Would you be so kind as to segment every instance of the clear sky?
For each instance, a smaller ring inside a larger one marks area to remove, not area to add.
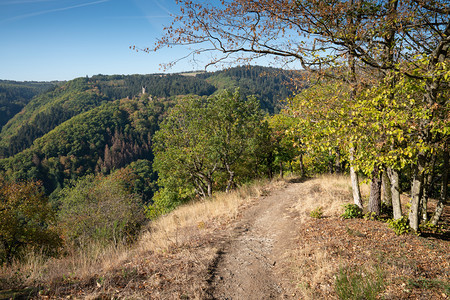
[[[186,55],[189,51],[181,47],[149,53],[131,51],[128,46],[135,45],[142,48],[152,46],[162,34],[163,27],[171,22],[170,13],[175,14],[179,12],[174,0],[0,0],[0,79],[31,81],[69,80],[81,76],[101,74],[145,74],[162,72],[160,64]],[[186,59],[169,72],[189,71],[201,69],[202,65],[195,65]]]

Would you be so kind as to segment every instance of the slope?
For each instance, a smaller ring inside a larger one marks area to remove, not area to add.
[[[141,95],[143,86],[148,94],[159,97],[171,97],[190,93],[202,95],[213,93],[216,88],[202,80],[173,75],[162,77],[158,75],[116,75],[110,76],[98,75],[91,78],[78,78],[70,81],[48,92],[33,98],[20,113],[16,114],[4,127],[0,135],[0,156],[7,157],[20,152],[30,147],[35,139],[41,137],[60,124],[79,114],[90,110],[106,102],[126,98],[130,99]]]
[[[225,89],[231,89],[240,88],[240,92],[244,95],[254,95],[260,100],[261,108],[270,114],[277,113],[283,105],[282,101],[293,95],[292,85],[296,78],[301,78],[301,74],[291,71],[268,67],[256,66],[241,66],[220,71],[197,74],[196,77],[203,78],[208,82],[214,85],[218,90]]]
[[[31,146],[18,154],[0,161],[0,168],[8,178],[16,180],[42,180],[48,194],[55,189],[61,187],[66,179],[74,179],[86,174],[102,172],[107,173],[112,169],[118,169],[138,159],[152,159],[150,148],[151,135],[156,131],[159,118],[165,110],[168,102],[150,101],[149,99],[135,100],[124,99],[105,103],[100,106],[80,114],[61,124],[41,137],[35,140]]]
[[[5,80],[0,80],[0,132],[2,127],[30,101],[33,97],[46,91],[54,86],[57,82],[21,82]]]
[[[102,95],[84,78],[78,78],[60,86],[46,93],[39,95],[31,100],[20,113],[16,114],[3,128],[0,134],[0,147],[3,148],[3,156],[8,156],[13,155],[29,147],[35,139],[42,136],[63,122],[80,113],[88,110],[99,105],[107,99]]]
[[[288,84],[293,73],[266,67],[238,67],[231,69],[209,73],[201,73],[194,76],[185,76],[177,74],[165,75],[160,74],[140,75],[97,75],[90,78],[78,78],[55,87],[51,91],[35,96],[25,107],[19,106],[10,109],[4,108],[7,112],[9,121],[3,127],[0,133],[0,158],[14,155],[30,147],[35,139],[41,137],[60,124],[79,114],[87,111],[100,105],[105,102],[126,98],[140,97],[143,92],[157,98],[171,98],[179,95],[194,94],[202,96],[208,96],[224,88],[231,89],[240,88],[243,95],[256,95],[260,102],[263,109],[270,113],[277,112],[282,105],[281,101],[292,94]],[[46,86],[52,86],[52,83],[42,84],[40,91]],[[37,93],[28,92],[27,97],[31,97]],[[18,108],[23,109],[18,113]]]
[[[3,288],[39,286],[39,289],[23,289],[48,297],[162,299],[332,299],[342,298],[363,299],[359,291],[373,291],[376,296],[391,299],[446,299],[450,293],[449,279],[450,273],[448,233],[448,208],[442,233],[422,236],[410,235],[398,236],[382,222],[362,219],[342,220],[339,216],[342,212],[342,205],[351,202],[350,183],[348,177],[326,176],[307,180],[284,180],[244,187],[227,195],[218,195],[213,199],[186,205],[152,223],[137,245],[131,249],[110,249],[90,257],[68,257],[39,263],[35,260],[30,261],[30,266],[21,268],[22,279],[10,277],[10,285],[6,285],[6,278],[14,273],[14,268],[3,269],[0,282]],[[309,213],[320,205],[323,209],[323,218],[312,218]]]

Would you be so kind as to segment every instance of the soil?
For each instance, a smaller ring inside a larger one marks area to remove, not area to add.
[[[283,288],[283,278],[278,276],[285,264],[281,263],[289,251],[295,248],[296,231],[292,229],[298,227],[301,222],[299,214],[295,213],[295,205],[298,199],[301,183],[292,183],[286,187],[275,191],[268,196],[262,197],[256,204],[245,211],[240,221],[235,225],[230,238],[219,252],[217,261],[211,270],[210,286],[208,292],[212,299],[287,299],[292,296]]]

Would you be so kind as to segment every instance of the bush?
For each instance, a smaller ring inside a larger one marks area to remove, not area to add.
[[[109,176],[105,177],[101,175],[95,176],[89,175],[73,183],[73,186],[64,188],[61,192],[61,209],[59,213],[60,225],[66,241],[80,245],[92,240],[104,243],[116,243],[124,241],[128,242],[134,239],[137,235],[141,226],[145,219],[139,197],[131,192],[127,187],[132,179],[129,171],[125,170],[119,170]]]
[[[438,225],[434,225],[430,222],[425,222],[427,223],[421,223],[419,226],[420,230],[422,231],[426,231],[439,234],[443,234],[444,232],[444,227],[443,225],[439,226]]]
[[[410,228],[407,216],[403,216],[402,218],[396,220],[392,219],[388,219],[387,222],[389,228],[393,229],[396,234],[399,235],[401,235],[410,232]]]
[[[376,214],[378,213],[372,212],[366,212],[368,213],[364,214],[363,218],[367,220],[371,220],[374,221],[379,219],[379,215]]]
[[[383,290],[385,285],[382,271],[377,267],[373,273],[369,272],[366,270],[355,270],[340,268],[339,272],[336,277],[335,289],[339,299],[354,299],[356,300],[363,299],[367,300],[376,299],[378,294]]]
[[[36,182],[8,182],[0,178],[0,263],[9,262],[14,258],[19,257],[25,250],[33,250],[42,251],[46,254],[52,255],[56,253],[61,244],[61,240],[53,226],[55,222],[55,213],[51,208],[42,190],[41,184]]]
[[[345,219],[360,218],[363,216],[362,211],[362,210],[358,205],[354,204],[347,204],[343,206],[345,210],[344,209],[344,213],[340,216]]]
[[[320,207],[318,207],[310,212],[310,217],[320,219],[323,217],[323,208],[319,206]]]

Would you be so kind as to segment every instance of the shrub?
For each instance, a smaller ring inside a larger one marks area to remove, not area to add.
[[[143,213],[143,209],[138,196],[134,194],[127,188],[130,174],[127,170],[119,170],[109,176],[105,177],[101,175],[95,176],[89,175],[73,183],[73,186],[64,188],[61,192],[61,208],[59,214],[60,225],[66,241],[80,245],[92,240],[105,243],[117,243],[123,241],[130,241],[136,237],[145,219]]]
[[[388,219],[387,222],[389,228],[393,229],[396,234],[399,235],[401,235],[410,232],[410,227],[408,222],[408,218],[405,216],[404,216],[401,218],[396,220],[392,219]]]
[[[320,219],[323,217],[323,208],[319,206],[320,207],[318,207],[310,212],[310,217]]]
[[[374,212],[366,212],[368,213],[364,214],[363,218],[367,220],[377,220],[379,219],[379,215],[378,215]]]
[[[344,212],[341,216],[342,218],[347,219],[357,218],[361,218],[363,214],[362,215],[362,210],[358,205],[354,204],[347,204],[343,206],[344,208]]]
[[[378,294],[383,290],[385,285],[382,271],[377,267],[374,272],[369,272],[366,270],[361,269],[357,270],[353,270],[346,268],[340,268],[335,280],[335,289],[339,299],[356,299],[354,300],[364,299],[369,300],[376,299]]]
[[[42,251],[47,254],[55,254],[61,244],[61,240],[58,234],[53,227],[55,220],[55,214],[48,203],[48,201],[43,192],[40,183],[34,182],[8,182],[0,178],[0,263],[9,262],[14,258],[18,257],[26,250],[35,250]]]
[[[419,226],[420,230],[422,231],[426,231],[439,234],[443,234],[444,232],[444,227],[443,225],[439,226],[438,225],[434,225],[430,222],[425,222],[427,223],[421,223]]]

